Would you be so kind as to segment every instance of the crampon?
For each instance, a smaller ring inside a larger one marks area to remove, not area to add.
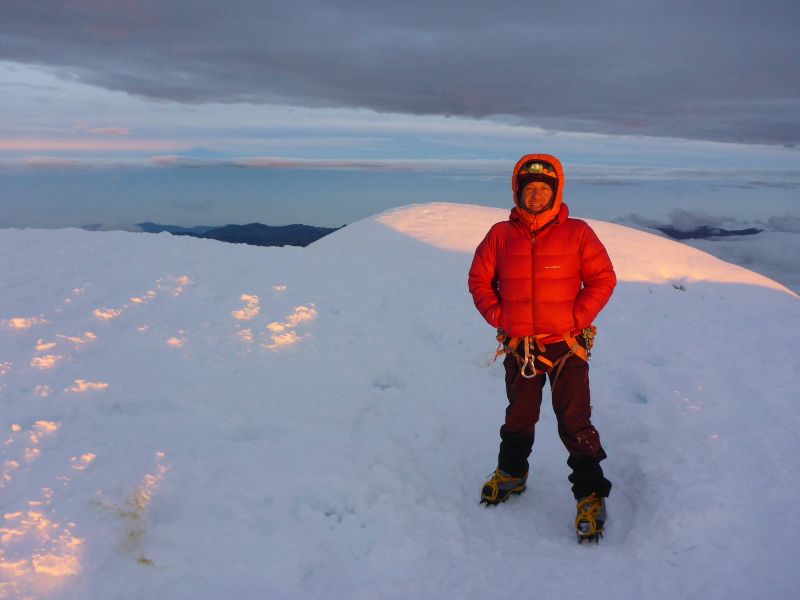
[[[606,516],[605,499],[594,494],[577,501],[577,515],[575,520],[575,524],[578,541],[580,544],[584,541],[594,542],[598,544],[603,535]]]
[[[527,473],[521,477],[516,477],[497,469],[488,481],[482,487],[480,503],[489,506],[496,505],[507,500],[513,494],[520,494],[526,490]]]

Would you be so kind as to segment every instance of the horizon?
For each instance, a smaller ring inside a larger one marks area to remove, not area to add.
[[[69,8],[47,0],[34,10],[18,5],[0,6],[0,227],[58,227],[142,222],[254,222],[340,226],[404,204],[441,201],[511,208],[510,173],[519,156],[533,151],[554,154],[565,164],[566,201],[575,215],[606,220],[632,214],[662,220],[673,210],[704,210],[719,218],[743,220],[800,215],[800,77],[798,73],[800,6],[767,4],[752,12],[749,2],[710,3],[679,8],[622,1],[609,6],[562,6],[527,22],[487,6],[445,2],[426,8],[424,21],[387,3],[308,10],[303,19],[273,2],[223,11],[212,3],[193,3],[191,12],[174,3],[141,2],[118,11],[94,2]],[[535,57],[533,69],[507,69],[522,56]],[[216,28],[202,27],[213,18]]]

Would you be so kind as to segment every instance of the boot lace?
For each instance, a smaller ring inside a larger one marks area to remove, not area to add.
[[[499,469],[495,470],[490,479],[484,485],[484,490],[487,486],[492,492],[488,495],[484,492],[483,497],[490,501],[498,500],[499,492],[499,488],[500,484],[517,480],[520,478],[504,475]]]
[[[602,507],[601,499],[594,492],[590,496],[578,502],[578,513],[575,521],[576,529],[579,529],[583,535],[595,536],[598,531],[597,522],[597,517]],[[580,527],[581,523],[586,523],[590,526],[588,532]]]

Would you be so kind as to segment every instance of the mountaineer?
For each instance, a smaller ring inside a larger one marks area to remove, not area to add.
[[[607,457],[591,419],[588,363],[596,329],[592,323],[610,298],[617,281],[608,252],[587,222],[569,217],[568,206],[563,203],[564,177],[561,161],[548,154],[523,155],[514,168],[512,182],[515,205],[508,220],[493,225],[477,248],[469,273],[468,285],[477,309],[492,327],[497,328],[498,356],[504,353],[505,383],[508,402],[504,423],[500,429],[500,447],[496,471],[481,489],[481,502],[497,504],[526,489],[535,428],[539,416],[545,379],[549,378],[554,412],[557,418],[559,435],[569,454],[567,465],[573,470],[569,477],[577,504],[575,524],[579,541],[601,538],[606,518],[605,500],[611,489],[611,482],[605,478],[600,462]]]

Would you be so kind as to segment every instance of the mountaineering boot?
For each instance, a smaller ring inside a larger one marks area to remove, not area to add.
[[[605,499],[593,492],[591,495],[577,500],[577,512],[575,523],[579,544],[584,540],[593,540],[598,543],[603,534],[604,524],[606,520],[606,514]]]
[[[521,477],[516,477],[502,471],[498,468],[487,482],[483,486],[481,494],[481,503],[485,503],[489,505],[494,505],[506,501],[511,494],[519,494],[526,490],[527,472]]]

